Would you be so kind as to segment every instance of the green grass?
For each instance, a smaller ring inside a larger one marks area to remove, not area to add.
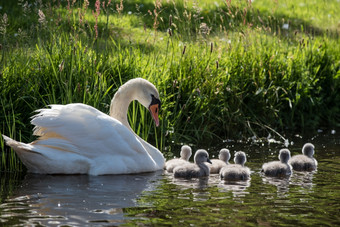
[[[32,127],[29,122],[34,110],[45,107],[49,104],[78,102],[87,103],[107,113],[111,99],[121,84],[134,77],[145,77],[157,86],[162,100],[161,127],[155,128],[147,110],[135,102],[129,109],[129,120],[133,129],[141,136],[157,146],[167,155],[174,153],[171,144],[188,143],[206,146],[227,139],[247,138],[251,136],[266,137],[269,133],[273,135],[304,131],[320,127],[339,126],[340,112],[340,53],[339,26],[340,16],[337,12],[338,1],[255,1],[251,3],[247,1],[159,1],[160,6],[150,1],[123,1],[123,11],[116,9],[120,1],[115,0],[103,10],[95,17],[95,5],[92,1],[86,10],[82,0],[68,6],[66,0],[60,4],[47,1],[37,5],[29,0],[26,8],[24,0],[20,5],[12,1],[1,2],[0,18],[0,104],[0,132],[27,143],[35,139],[31,134]],[[1,137],[1,170],[22,169],[14,153],[5,148]],[[39,8],[44,13],[45,19],[38,15]],[[5,12],[8,19],[6,23]]]

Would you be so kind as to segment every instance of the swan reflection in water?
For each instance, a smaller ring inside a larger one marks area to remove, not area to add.
[[[134,207],[138,205],[136,201],[143,191],[153,191],[158,185],[159,180],[162,175],[162,171],[158,171],[153,173],[134,175],[109,175],[99,176],[77,175],[40,175],[28,174],[22,184],[7,203],[7,215],[14,216],[24,216],[25,221],[25,225],[38,224],[47,225],[51,224],[64,225],[87,225],[91,223],[100,225],[124,223],[125,217],[123,208]],[[13,209],[22,206],[22,209]],[[22,212],[27,209],[27,214]]]

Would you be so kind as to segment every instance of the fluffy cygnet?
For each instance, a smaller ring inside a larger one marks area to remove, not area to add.
[[[208,176],[210,173],[209,167],[204,163],[207,162],[212,163],[209,159],[209,155],[207,151],[203,149],[198,149],[200,150],[197,150],[194,157],[194,162],[196,163],[188,163],[184,165],[178,166],[173,169],[174,177],[179,178],[194,178]]]
[[[272,176],[279,177],[291,175],[292,171],[292,168],[290,164],[288,164],[288,162],[291,156],[290,155],[290,151],[287,149],[281,149],[279,153],[279,160],[281,161],[273,161],[266,163],[263,164],[262,168],[262,172],[263,172],[268,176]]]
[[[228,180],[248,180],[250,177],[250,170],[249,168],[244,166],[244,165],[246,161],[246,156],[244,152],[240,151],[239,151],[235,153],[235,155],[234,160],[235,164],[230,164],[224,167],[220,170],[220,175],[221,179]]]
[[[212,164],[208,163],[207,164],[207,165],[210,169],[210,174],[212,174],[219,173],[221,169],[229,164],[229,162],[228,162],[230,158],[230,153],[228,149],[223,148],[223,149],[220,150],[219,155],[219,159],[211,159]]]
[[[318,164],[315,158],[313,157],[314,153],[314,145],[310,143],[307,143],[303,146],[302,151],[303,155],[296,155],[291,158],[288,163],[291,165],[294,170],[301,171],[311,171],[316,170]]]
[[[190,158],[192,154],[192,150],[190,146],[186,145],[184,145],[181,147],[180,158],[175,158],[166,162],[165,164],[165,168],[167,171],[168,172],[173,172],[173,169],[178,166],[186,164],[190,163],[189,162],[189,158]]]

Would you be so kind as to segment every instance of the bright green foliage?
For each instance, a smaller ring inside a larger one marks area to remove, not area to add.
[[[146,78],[156,85],[162,97],[161,128],[155,128],[147,110],[135,103],[130,107],[129,120],[133,129],[140,135],[163,150],[172,143],[184,143],[207,144],[223,139],[286,133],[332,125],[339,126],[340,112],[340,86],[339,81],[340,58],[339,25],[340,17],[336,9],[338,0],[309,2],[288,0],[284,1],[183,1],[121,1],[100,1],[100,12],[93,2],[88,5],[83,1],[22,1],[5,1],[0,12],[0,101],[1,105],[0,132],[13,138],[27,142],[32,141],[30,119],[35,110],[50,104],[80,102],[89,104],[107,113],[111,99],[121,84],[134,77]],[[1,154],[0,169],[19,169],[15,154],[5,148],[1,137]]]

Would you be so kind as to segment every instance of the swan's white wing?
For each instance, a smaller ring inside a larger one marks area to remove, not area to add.
[[[100,152],[102,154],[106,152],[112,154],[112,150],[128,155],[129,150],[118,149],[121,148],[125,148],[127,142],[131,150],[143,152],[143,148],[132,132],[117,120],[88,105],[82,104],[70,104],[66,105],[51,105],[51,109],[40,109],[38,114],[34,116],[31,122],[35,126],[33,134],[41,137],[35,144],[57,146],[68,146],[62,149],[69,149],[74,152],[80,152],[84,155],[92,157],[94,153]],[[84,148],[81,151],[77,151],[76,148]],[[65,144],[61,144],[60,141],[66,141]]]
[[[38,110],[38,114],[34,116],[31,122],[35,126],[34,130],[34,134],[41,137],[31,144],[36,148],[35,150],[47,156],[59,156],[68,153],[74,153],[92,160],[92,165],[96,166],[93,174],[118,173],[123,173],[149,171],[154,170],[157,166],[144,147],[141,142],[127,127],[117,120],[88,105],[82,104],[70,104],[66,105],[52,105],[50,109],[44,109]],[[43,147],[52,148],[54,149],[42,149]]]

